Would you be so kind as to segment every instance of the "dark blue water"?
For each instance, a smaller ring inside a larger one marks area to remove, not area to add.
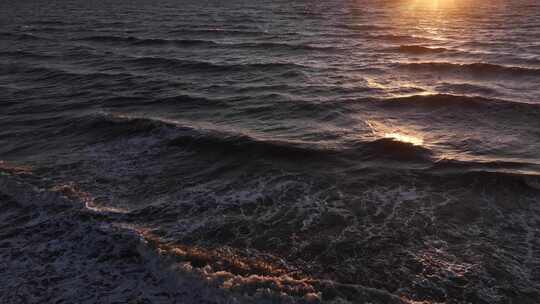
[[[0,201],[5,233],[0,233],[1,256],[0,289],[6,303],[60,300],[79,303],[145,301],[152,303],[247,301],[294,302],[311,301],[465,303],[538,303],[540,299],[540,34],[540,4],[536,1],[405,0],[387,1],[145,1],[1,1],[0,6]],[[43,286],[30,283],[36,265],[43,267]],[[126,251],[140,260],[105,253]],[[83,251],[75,245],[80,241],[88,245]],[[57,265],[71,265],[72,273]],[[80,207],[65,207],[67,200]],[[13,291],[24,285],[28,292]]]

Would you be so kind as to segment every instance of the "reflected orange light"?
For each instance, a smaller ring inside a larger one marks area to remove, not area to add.
[[[366,122],[370,128],[373,134],[377,138],[386,138],[406,143],[409,143],[413,145],[420,146],[424,145],[424,138],[421,133],[417,132],[410,128],[391,126],[375,121],[371,120]]]
[[[384,138],[389,138],[394,140],[406,143],[410,143],[410,144],[419,146],[423,145],[424,141],[423,138],[401,133],[393,132],[392,133],[388,133],[384,134]]]
[[[456,0],[412,0],[410,6],[412,8],[434,9],[435,10],[449,8],[455,7],[458,1]]]

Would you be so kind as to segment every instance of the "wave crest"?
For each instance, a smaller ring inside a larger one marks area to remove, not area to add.
[[[423,62],[421,63],[404,63],[398,64],[398,67],[406,70],[430,72],[442,73],[467,74],[472,76],[500,78],[503,77],[515,78],[532,77],[540,77],[540,69],[514,66],[509,66],[487,63],[458,64],[446,62]]]
[[[396,49],[398,52],[410,54],[434,54],[448,52],[449,50],[445,48],[437,47],[427,47],[419,45],[402,45]]]

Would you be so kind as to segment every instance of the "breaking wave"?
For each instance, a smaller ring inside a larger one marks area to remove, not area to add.
[[[142,298],[148,301],[187,300],[191,303],[232,303],[247,303],[270,300],[274,303],[303,303],[324,300],[349,300],[368,299],[388,303],[404,303],[400,298],[386,291],[355,284],[346,284],[312,277],[285,263],[280,258],[254,251],[249,254],[231,247],[206,248],[199,246],[185,245],[163,240],[150,229],[129,223],[129,214],[107,209],[87,208],[92,195],[80,191],[76,185],[51,186],[44,180],[34,175],[29,168],[0,163],[0,205],[4,211],[0,217],[3,223],[2,242],[19,246],[17,258],[10,258],[9,271],[17,275],[1,279],[2,300],[10,302],[22,297],[40,297],[40,284],[20,290],[14,287],[31,278],[57,287],[48,294],[56,300],[76,300],[83,296],[88,299],[98,300],[100,296],[96,289],[118,299]],[[52,262],[63,267],[61,271],[44,270]],[[71,293],[69,289],[81,285],[88,287],[75,294]],[[143,296],[139,295],[140,290],[133,287],[145,283]],[[122,285],[129,288],[118,288],[116,277],[122,277]],[[36,279],[36,272],[41,273]]]

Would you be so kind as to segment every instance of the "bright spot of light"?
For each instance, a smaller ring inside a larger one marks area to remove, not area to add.
[[[408,143],[419,146],[423,145],[424,142],[423,138],[410,135],[401,133],[394,132],[390,133],[385,133],[383,137],[388,138],[398,141]]]

